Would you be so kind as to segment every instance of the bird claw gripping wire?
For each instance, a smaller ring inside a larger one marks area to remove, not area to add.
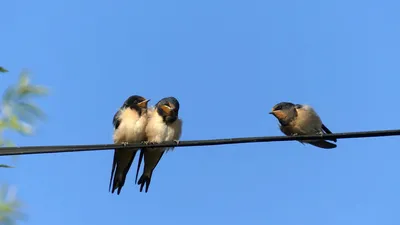
[[[292,133],[292,136],[298,136],[300,134],[296,133]],[[300,140],[299,142],[304,145],[305,145],[304,142],[305,141]]]
[[[156,142],[148,141],[142,141],[141,144],[149,145],[158,144]]]
[[[130,143],[127,142],[121,142],[121,144],[125,147]]]
[[[173,140],[173,141],[175,144],[179,145],[180,141],[178,140]]]

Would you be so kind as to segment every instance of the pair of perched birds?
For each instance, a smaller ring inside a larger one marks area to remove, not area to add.
[[[154,107],[148,109],[148,103],[150,100],[138,95],[133,95],[126,100],[114,116],[113,120],[114,130],[113,139],[116,144],[124,144],[136,142],[149,143],[160,143],[166,141],[173,141],[178,142],[181,135],[182,125],[182,121],[178,118],[179,108],[179,103],[177,99],[173,97],[162,98]],[[153,172],[165,151],[173,149],[163,147],[161,148],[148,148],[141,149],[138,165],[136,173],[135,183],[139,184],[141,193],[145,185],[145,192],[147,192],[150,184]],[[126,149],[115,149],[109,188],[113,194],[117,188],[117,194],[119,195],[124,184],[128,172],[134,160],[136,154],[140,149],[135,149],[130,148]],[[144,166],[142,175],[137,182],[139,170],[143,159],[144,159]]]
[[[138,142],[155,143],[159,143],[165,141],[178,141],[181,135],[182,127],[182,121],[178,117],[179,107],[179,103],[177,99],[173,97],[164,98],[157,103],[154,108],[148,110],[147,107],[148,100],[140,96],[135,95],[128,98],[118,112],[115,114],[113,122],[114,126],[114,143]],[[322,122],[319,116],[311,106],[286,102],[280,102],[273,107],[270,113],[278,119],[280,130],[287,136],[303,135],[328,134],[332,133]],[[140,149],[123,149],[115,151],[110,183],[110,189],[112,183],[112,194],[117,189],[119,194],[125,182],[126,176],[134,159],[136,152]],[[141,150],[137,169],[135,182],[136,182],[142,159],[144,157],[144,166],[143,173],[137,183],[140,185],[140,192],[146,184],[145,192],[149,191],[148,190],[153,172],[164,152],[174,148],[150,148]],[[301,143],[307,143],[322,148],[328,149],[335,148],[336,144],[323,140],[302,140]],[[336,142],[336,139],[330,139],[331,141]]]

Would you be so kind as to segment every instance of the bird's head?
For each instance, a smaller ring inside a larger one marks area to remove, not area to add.
[[[177,120],[179,111],[179,106],[180,108],[179,102],[176,98],[172,97],[162,98],[156,105],[156,108],[157,112],[163,119],[167,124],[172,123]]]
[[[142,110],[147,110],[147,105],[150,100],[151,99],[145,99],[144,97],[136,95],[132,95],[134,96],[130,96],[124,103],[122,107],[123,108],[129,108],[133,110],[135,110],[139,112],[144,111]]]
[[[292,103],[288,102],[281,102],[277,104],[276,104],[269,113],[270,114],[274,115],[279,121],[283,125],[286,123],[290,122],[292,120],[297,116],[296,105]]]

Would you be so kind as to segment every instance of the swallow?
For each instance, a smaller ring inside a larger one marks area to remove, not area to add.
[[[278,120],[281,125],[279,125],[281,132],[288,136],[305,135],[312,135],[319,134],[319,135],[332,133],[322,122],[319,116],[316,112],[311,106],[303,104],[295,104],[288,102],[280,102],[274,106],[269,114],[274,115]],[[325,140],[304,140],[299,142],[303,143],[307,143],[315,146],[320,148],[329,149],[335,148],[338,146],[332,143]],[[337,142],[337,139],[329,139],[332,141]]]
[[[182,131],[182,120],[178,116],[180,105],[177,99],[173,97],[168,97],[160,100],[153,109],[149,110],[149,117],[145,132],[146,132],[146,143],[160,143],[166,141],[173,141],[178,144]],[[147,193],[150,185],[153,172],[164,153],[170,150],[173,150],[173,147],[167,148],[143,148],[140,153],[135,182],[136,182],[143,157],[144,159],[144,165],[143,172],[137,184],[140,185],[140,192],[142,192],[144,186],[146,186],[145,191]]]
[[[129,97],[115,114],[113,118],[114,131],[113,136],[113,140],[115,144],[123,144],[125,145],[129,142],[142,142],[146,139],[145,130],[148,118],[147,113],[147,105],[150,100],[138,95],[134,95]],[[128,172],[135,157],[136,153],[139,149],[115,149],[110,181],[109,192],[112,184],[112,194],[118,188],[117,194],[119,195],[124,184]]]

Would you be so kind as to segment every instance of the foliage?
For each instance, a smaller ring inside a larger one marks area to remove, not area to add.
[[[28,135],[32,134],[32,126],[37,119],[44,118],[44,113],[35,105],[29,100],[33,97],[42,96],[46,94],[47,92],[46,88],[39,86],[30,84],[29,75],[25,72],[21,72],[18,83],[7,88],[4,92],[0,107],[0,146],[10,146],[14,145],[10,140],[4,139],[3,134],[5,130],[12,130],[24,135]],[[21,219],[25,216],[20,212],[21,204],[15,197],[15,190],[4,185],[4,186],[0,188],[0,225],[12,225],[16,224],[16,221]],[[0,164],[0,168],[12,168],[14,167],[4,164]],[[5,73],[9,71],[0,66],[0,73]]]
[[[8,186],[4,185],[0,188],[0,224],[8,225],[12,225],[16,224],[16,221],[24,218],[25,216],[24,214],[20,212],[20,209],[22,205],[16,198],[16,189],[14,188],[9,188]]]

